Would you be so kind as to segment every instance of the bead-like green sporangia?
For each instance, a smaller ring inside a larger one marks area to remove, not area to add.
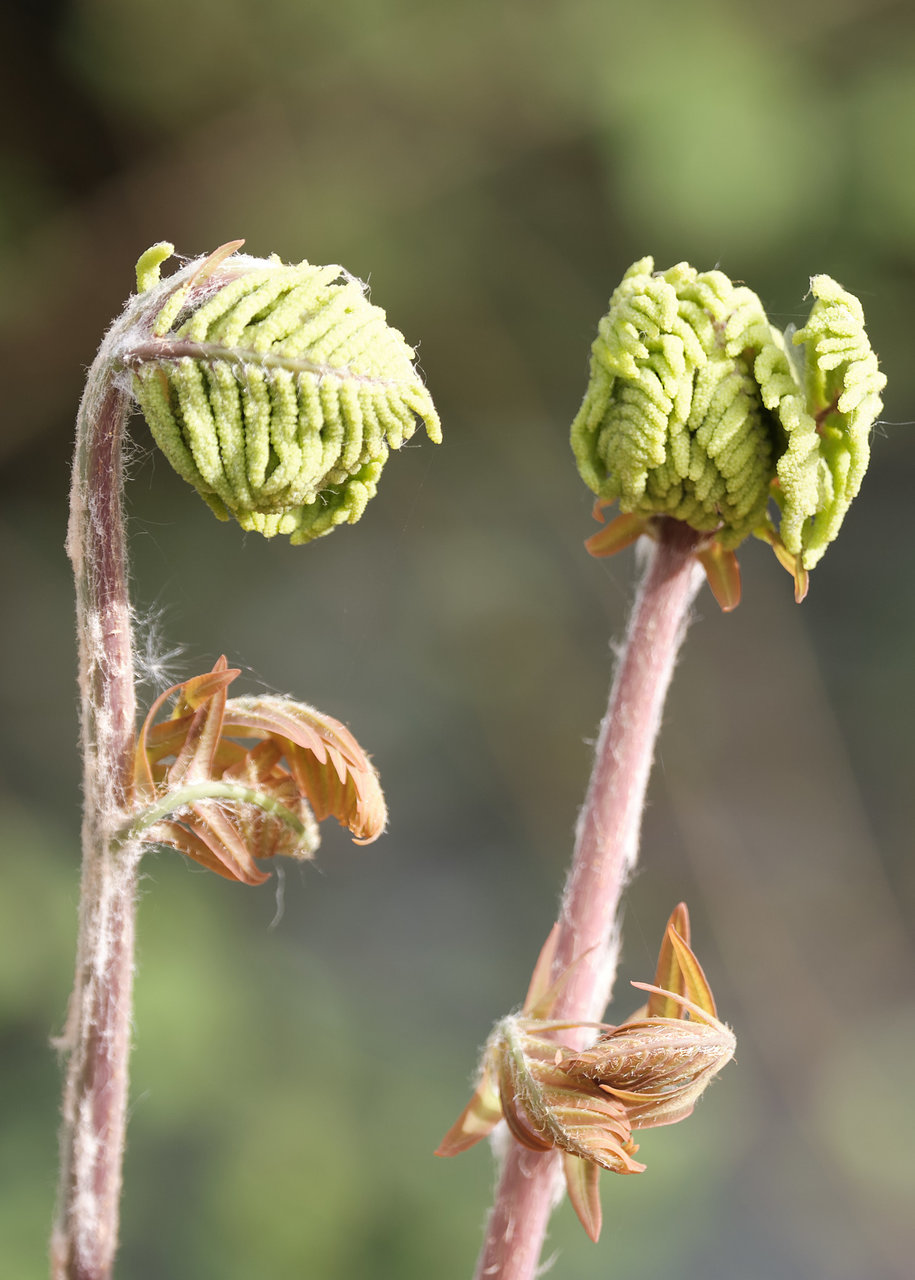
[[[377,306],[367,300],[363,286],[339,266],[285,265],[276,257],[264,260],[234,253],[239,241],[159,282],[159,265],[174,251],[171,245],[155,245],[136,266],[140,301],[148,298],[154,336],[137,344],[127,361],[132,370],[134,392],[155,439],[177,472],[193,485],[222,520],[233,516],[243,528],[267,535],[288,534],[294,544],[328,533],[337,524],[356,521],[373,495],[387,456],[412,436],[419,418],[433,441],[441,440],[440,423],[430,396],[414,366],[414,352]]]
[[[805,327],[783,333],[769,322],[758,295],[717,271],[700,273],[684,262],[655,274],[651,257],[634,263],[614,293],[592,348],[590,383],[570,435],[581,477],[602,501],[620,500],[620,527],[604,539],[606,552],[638,535],[653,516],[665,515],[685,522],[728,554],[751,532],[771,543],[804,594],[807,575],[836,535],[868,465],[870,431],[882,407],[880,395],[886,381],[867,340],[861,303],[827,275],[814,276],[809,287],[815,301]],[[776,529],[769,501],[781,515]]]

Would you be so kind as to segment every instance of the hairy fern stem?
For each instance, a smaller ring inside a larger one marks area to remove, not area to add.
[[[360,518],[389,454],[410,438],[420,420],[433,440],[441,438],[438,416],[413,363],[414,352],[345,270],[238,256],[239,240],[158,278],[172,245],[156,244],[140,258],[136,293],[107,333],[89,374],[78,417],[67,548],[75,572],[84,798],[80,916],[75,983],[60,1049],[67,1053],[57,1217],[51,1243],[52,1280],[109,1280],[116,1251],[130,1043],[137,869],[144,843],[173,846],[220,874],[253,886],[267,878],[255,861],[278,854],[308,858],[318,843],[317,820],[333,814],[364,844],[380,836],[387,820],[384,800],[372,763],[342,724],[301,703],[268,697],[226,700],[225,689],[238,674],[221,657],[211,671],[176,686],[158,698],[137,738],[134,665],[123,509],[122,438],[131,401],[136,398],[161,449],[222,520],[233,514],[244,528],[305,542]],[[183,711],[173,725],[183,743],[159,736],[151,721],[170,696]],[[260,743],[249,749],[222,743],[223,732]]]
[[[658,543],[650,543],[650,558],[641,582],[601,728],[590,783],[578,823],[575,852],[563,895],[552,975],[554,981],[571,968],[550,1015],[560,1020],[578,1023],[599,1020],[611,996],[617,961],[619,901],[636,861],[645,795],[666,695],[688,619],[689,610],[703,576],[695,557],[697,534],[679,521],[664,519]],[[510,1141],[475,1275],[476,1280],[534,1280],[551,1211],[563,1191],[559,1151],[537,1153]],[[588,1028],[567,1033],[566,1040],[581,1035],[583,1045],[589,1036]]]
[[[57,1215],[51,1247],[52,1280],[107,1280],[116,1250],[127,1093],[127,1068],[130,1040],[136,884],[140,845],[117,837],[126,816],[135,733],[135,687],[122,498],[122,441],[130,397],[115,382],[108,337],[91,370],[79,414],[67,547],[75,575],[83,763],[84,817],[82,831],[83,859],[76,972],[65,1032],[58,1044],[68,1055],[60,1144],[61,1166]]]

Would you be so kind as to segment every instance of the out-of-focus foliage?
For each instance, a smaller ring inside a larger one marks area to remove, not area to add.
[[[886,422],[915,419],[911,312],[915,262],[915,15],[892,0],[625,3],[621,0],[316,1],[312,0],[52,0],[3,12],[0,253],[4,426],[0,434],[4,885],[0,912],[2,1251],[9,1280],[41,1276],[54,1184],[58,1073],[46,1040],[63,1022],[75,936],[79,810],[71,586],[62,548],[72,424],[85,366],[131,287],[136,255],[163,237],[192,255],[243,235],[251,253],[342,264],[372,284],[392,323],[413,341],[445,429],[442,449],[405,449],[360,524],[308,549],[268,544],[211,520],[135,426],[131,506],[135,594],[148,646],[154,692],[205,668],[220,653],[249,670],[248,692],[286,690],[346,721],[378,765],[391,811],[390,834],[357,856],[330,831],[316,864],[286,873],[282,920],[269,885],[246,892],[164,854],[149,858],[139,921],[138,1005],[120,1274],[133,1280],[470,1275],[492,1177],[484,1148],[457,1162],[434,1162],[430,1152],[461,1104],[486,1030],[519,1001],[553,913],[609,674],[608,636],[619,633],[635,567],[631,554],[596,563],[581,548],[592,522],[567,444],[597,321],[625,267],[640,256],[719,269],[757,290],[774,324],[803,323],[808,276],[825,271],[861,298],[887,383]],[[705,594],[674,683],[644,836],[642,874],[629,892],[622,982],[644,971],[673,903],[691,902],[694,940],[741,1047],[689,1125],[644,1135],[645,1175],[604,1186],[604,1239],[595,1249],[565,1210],[551,1233],[563,1280],[618,1274],[693,1277],[909,1280],[912,1159],[869,1109],[903,1104],[911,1072],[911,966],[914,571],[906,515],[915,478],[911,429],[878,425],[863,490],[800,610],[765,547],[743,555],[744,603],[725,618]],[[186,643],[164,673],[159,656]]]

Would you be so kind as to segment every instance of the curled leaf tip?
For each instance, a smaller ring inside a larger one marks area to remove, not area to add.
[[[357,844],[369,843],[380,835],[386,824],[386,808],[377,775],[370,761],[343,724],[303,704],[273,696],[227,699],[226,690],[240,673],[220,658],[212,670],[166,690],[153,704],[140,730],[134,755],[133,812],[129,834],[145,842],[169,845],[224,877],[254,886],[268,878],[256,861],[281,855],[301,860],[311,858],[319,842],[318,821],[332,815],[351,831]],[[173,701],[170,716],[158,718],[169,698]]]
[[[163,241],[153,245],[142,254],[136,265],[137,292],[143,293],[148,291],[159,283],[161,265],[174,254],[174,245]]]
[[[221,520],[234,517],[243,528],[301,543],[330,532],[337,524],[356,521],[373,495],[388,455],[412,437],[420,420],[433,441],[441,440],[440,422],[430,396],[414,365],[414,352],[380,309],[369,302],[363,286],[338,265],[289,264],[237,254],[241,241],[230,242],[159,283],[159,266],[173,251],[172,245],[154,245],[138,262],[138,287],[155,301],[148,339],[136,341],[122,358],[133,374],[134,393],[155,439],[176,471],[196,489]]]
[[[807,576],[836,535],[868,465],[870,431],[882,407],[881,394],[886,381],[868,341],[860,302],[829,276],[815,275],[809,284],[814,301],[805,327],[783,333],[771,324],[757,295],[718,271],[700,273],[685,263],[657,273],[650,257],[633,264],[614,293],[592,349],[590,382],[572,429],[572,446],[582,478],[603,502],[619,501],[622,517],[586,543],[592,554],[610,554],[650,529],[652,517],[669,516],[714,539],[714,555],[703,560],[710,584],[723,608],[733,608],[740,596],[736,563],[724,560],[750,533],[769,541],[795,578],[797,599],[806,594]]]

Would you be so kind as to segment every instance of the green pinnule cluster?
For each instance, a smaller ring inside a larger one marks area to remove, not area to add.
[[[296,544],[328,533],[337,524],[356,521],[373,495],[387,456],[412,436],[419,418],[433,441],[441,439],[440,423],[429,394],[413,364],[414,353],[398,330],[387,324],[384,311],[368,302],[362,285],[338,266],[292,265],[217,252],[195,271],[178,273],[155,318],[154,335],[132,363],[135,394],[157,443],[178,473],[194,486],[221,519],[235,518],[242,527],[269,536],[287,533]],[[152,248],[138,263],[139,290],[158,289],[158,264],[173,250],[171,245]]]
[[[804,361],[799,376],[789,363],[787,378],[779,360],[772,360],[768,375],[759,377],[765,405],[777,415],[787,438],[787,447],[778,458],[774,495],[781,511],[779,534],[788,551],[802,554],[805,567],[812,567],[837,535],[846,511],[859,489],[869,461],[870,432],[883,407],[881,393],[887,383],[865,333],[863,309],[858,299],[827,275],[813,276],[809,285],[815,301],[806,325],[793,334],[792,343],[804,351]]]
[[[886,383],[866,337],[861,303],[825,274],[810,280],[814,303],[807,325],[792,336],[772,326],[757,295],[717,271],[700,273],[685,263],[655,274],[652,258],[643,258],[627,271],[593,342],[589,388],[572,427],[572,445],[582,478],[603,501],[618,499],[622,513],[671,516],[713,536],[723,548],[733,549],[751,532],[763,537],[804,570],[813,567],[835,535],[860,484],[869,457],[869,432],[882,407],[880,393]],[[768,513],[771,498],[781,514],[777,532]]]

